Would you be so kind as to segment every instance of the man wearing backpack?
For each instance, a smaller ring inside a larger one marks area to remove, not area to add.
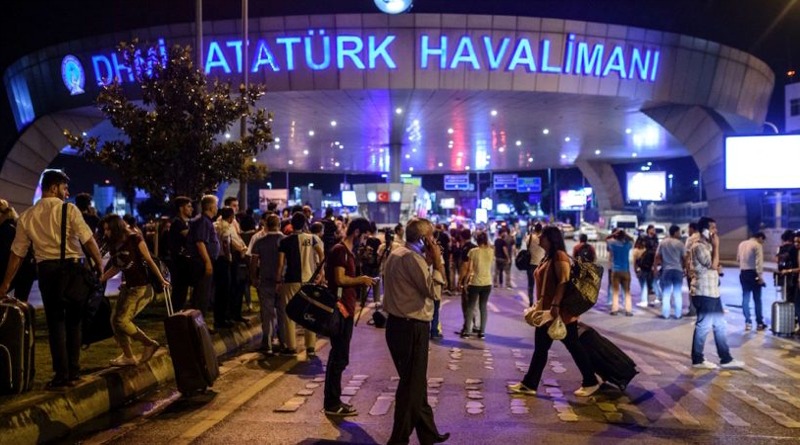
[[[645,285],[642,289],[641,301],[636,305],[640,307],[646,307],[650,304],[654,306],[660,303],[657,297],[652,303],[649,303],[649,293],[654,292],[653,282],[654,276],[654,267],[656,252],[659,242],[655,230],[655,226],[651,224],[647,226],[646,235],[642,237],[645,249],[644,253],[640,256],[635,265],[638,271],[644,278],[643,282]]]
[[[579,243],[574,246],[573,251],[573,258],[582,261],[591,263],[595,262],[596,258],[596,252],[593,246],[588,243],[588,236],[585,234],[580,234],[579,239]]]

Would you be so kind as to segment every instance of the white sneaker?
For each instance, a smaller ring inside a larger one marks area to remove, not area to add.
[[[699,369],[704,369],[711,370],[716,369],[719,367],[714,363],[710,362],[706,360],[701,363],[694,364],[693,363],[692,368]]]
[[[648,303],[646,302],[640,302],[635,304],[637,305],[635,306],[642,308],[646,308],[648,307]]]
[[[575,393],[574,394],[579,397],[588,397],[595,393],[600,387],[602,383],[598,383],[598,384],[592,386],[586,387],[582,387],[573,392]]]
[[[745,363],[741,361],[737,360],[733,360],[730,362],[719,365],[723,369],[742,369],[745,365]]]

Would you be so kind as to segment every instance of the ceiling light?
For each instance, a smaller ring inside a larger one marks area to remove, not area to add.
[[[520,146],[522,145],[522,141],[521,140],[517,140],[515,143],[516,146]]]
[[[289,160],[288,163],[289,165],[293,165],[294,163],[294,161],[293,160]]]
[[[413,172],[414,170],[414,168],[413,167],[409,167],[409,171]]]
[[[82,134],[82,136],[86,137],[88,135],[87,132],[83,131],[85,132],[80,133]]]
[[[314,130],[310,130],[308,133],[309,136],[313,137],[315,134]]]
[[[337,168],[338,166],[339,168],[340,164],[339,162],[335,162],[334,164]]]
[[[565,137],[564,141],[566,142],[570,142],[571,138],[570,140],[570,137]]]
[[[549,133],[549,129],[545,128],[542,131],[542,132],[544,135],[548,135]]]
[[[337,122],[334,120],[333,119],[330,123],[330,124],[332,127],[336,127],[337,126]]]
[[[225,133],[225,135],[224,135],[226,139],[230,139],[231,136],[230,133]]]
[[[417,152],[417,148],[412,148],[412,152],[415,153]]]
[[[636,158],[638,155],[638,154],[634,152],[633,154],[632,152],[632,157]]]
[[[533,157],[529,157],[528,159],[528,163],[532,163],[534,161]]]
[[[561,157],[561,159],[565,159],[567,158],[566,154],[562,154]]]
[[[275,137],[277,138],[274,138],[274,142],[276,142],[276,143],[280,142],[280,138],[279,137]]]
[[[498,113],[497,110],[491,110],[490,114],[491,114],[492,117],[497,116]]]
[[[342,144],[340,144],[339,147],[340,149],[344,149],[344,145]]]
[[[410,154],[406,154],[405,157],[406,159],[410,159]]]
[[[403,109],[401,107],[397,107],[395,110],[395,113],[399,115],[403,113]]]
[[[320,166],[320,170],[324,170],[324,166]]]
[[[595,155],[599,155],[601,154],[601,150],[598,149],[594,151]]]
[[[280,148],[280,144],[276,144],[274,147],[275,150],[279,150]]]
[[[307,150],[303,150],[303,154],[306,155],[310,154],[308,153],[310,152],[306,149]]]
[[[340,144],[340,142],[338,141],[334,141],[334,145],[336,146],[339,146]]]
[[[652,166],[652,162],[648,161],[647,164],[648,166]]]
[[[443,167],[443,162],[439,162],[438,165],[438,167]]]
[[[629,128],[626,128],[625,131],[626,134],[631,134],[632,132],[633,131]]]
[[[497,150],[500,152],[504,152],[505,151],[505,147],[501,147]]]
[[[448,128],[447,133],[449,134],[453,134],[454,132],[453,128]]]

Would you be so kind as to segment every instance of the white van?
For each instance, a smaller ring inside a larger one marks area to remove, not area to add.
[[[637,229],[639,225],[637,216],[632,214],[621,214],[612,216],[609,220],[609,230],[612,231],[619,228],[624,229],[630,236],[635,238],[637,235]]]

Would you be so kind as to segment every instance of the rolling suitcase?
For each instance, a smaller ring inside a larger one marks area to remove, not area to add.
[[[778,293],[780,300],[776,300],[772,305],[772,309],[771,328],[774,335],[792,335],[795,324],[795,308],[794,303],[787,301],[785,293],[786,293],[786,285],[780,286],[776,289]]]
[[[31,389],[35,372],[34,359],[34,323],[35,311],[32,305],[7,296],[0,299],[0,394],[19,394]]]
[[[578,327],[579,340],[589,356],[595,372],[598,375],[606,382],[613,384],[624,390],[637,373],[636,365],[631,358],[609,340],[601,335],[594,328],[579,322]]]
[[[165,295],[168,317],[164,322],[168,345],[178,389],[182,394],[187,395],[194,392],[203,391],[212,385],[219,375],[219,366],[210,333],[200,311],[194,309],[182,310],[174,314],[171,301],[171,291],[167,287]]]

